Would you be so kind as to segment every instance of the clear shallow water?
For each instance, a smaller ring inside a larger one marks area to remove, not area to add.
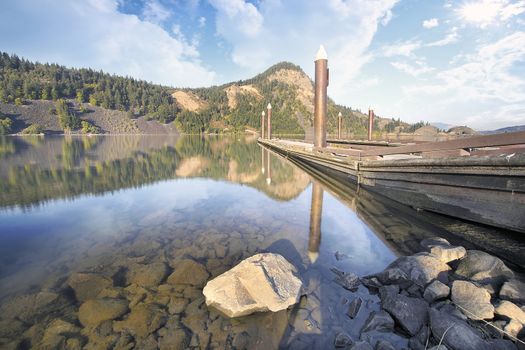
[[[85,137],[3,138],[0,142],[0,347],[73,347],[100,348],[108,347],[171,348],[177,341],[195,348],[224,348],[331,347],[337,332],[345,328],[356,339],[369,310],[377,309],[377,298],[362,287],[354,294],[333,282],[332,267],[362,275],[380,271],[401,252],[409,251],[421,238],[432,234],[428,228],[395,215],[386,207],[363,194],[360,198],[349,190],[342,195],[320,183],[289,162],[259,147],[254,137],[136,136]],[[231,320],[206,307],[201,291],[203,286],[193,278],[201,271],[211,279],[257,252],[278,252],[296,266],[304,283],[306,295],[295,308],[277,313],[266,313]],[[83,327],[79,320],[79,308],[86,293],[93,297],[108,296],[128,301],[130,311],[94,328]],[[157,282],[138,287],[132,271],[145,267],[160,266],[165,269]],[[363,310],[354,321],[346,316],[347,305],[357,294],[365,300]],[[188,259],[196,263],[177,283],[168,282],[170,274],[180,269]],[[72,281],[83,273],[100,278],[95,282],[78,287]],[[56,333],[56,320],[67,322],[67,331]]]

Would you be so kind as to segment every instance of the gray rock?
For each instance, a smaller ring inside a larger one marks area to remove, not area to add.
[[[434,337],[439,340],[450,349],[455,350],[489,350],[490,346],[482,337],[480,333],[473,328],[467,323],[455,317],[449,315],[436,309],[430,309],[429,313],[431,330]]]
[[[512,302],[504,300],[505,301],[501,301],[495,309],[495,314],[503,317],[507,319],[515,319],[525,325],[525,312]]]
[[[359,341],[355,343],[353,344],[355,345],[351,346],[350,350],[374,350],[373,348],[368,342],[364,341]]]
[[[411,283],[408,276],[406,272],[399,268],[395,267],[390,267],[392,268],[387,268],[380,273],[376,274],[376,278],[377,278],[381,285],[402,285],[407,288]]]
[[[104,298],[100,299],[89,300],[85,302],[80,306],[78,314],[79,321],[86,327],[95,327],[105,321],[115,319],[125,314],[128,310],[128,301],[121,299]]]
[[[468,281],[460,281],[458,280],[453,282],[451,292],[451,299],[467,317],[474,320],[491,319],[494,317],[494,308],[490,301],[492,296],[484,289],[479,287]]]
[[[430,303],[434,302],[436,300],[446,298],[450,293],[450,288],[446,285],[441,282],[436,280],[426,287],[423,297]]]
[[[428,305],[425,301],[421,299],[404,296],[400,294],[396,295],[389,294],[381,300],[382,308],[389,312],[401,327],[412,336],[416,335],[423,325],[427,323],[428,317]]]
[[[434,346],[428,350],[448,350],[448,348],[444,345],[440,344],[442,345],[438,345]]]
[[[209,276],[207,271],[204,266],[190,259],[184,259],[179,262],[175,267],[175,271],[168,277],[167,282],[170,284],[185,284],[200,287],[204,286]]]
[[[525,283],[520,281],[517,279],[512,279],[504,283],[499,293],[500,299],[508,300],[515,303],[520,304],[525,304]]]
[[[137,264],[131,265],[126,275],[127,284],[134,283],[140,286],[149,288],[151,287],[158,286],[164,279],[168,273],[168,267],[165,263],[159,262],[160,263],[144,264]]]
[[[362,284],[367,288],[370,290],[375,290],[379,289],[382,285],[382,284],[378,279],[377,277],[364,277],[360,279]]]
[[[91,273],[74,273],[68,279],[67,283],[74,291],[76,299],[81,302],[85,301],[89,299],[95,299],[100,292],[107,287],[112,286],[113,284],[112,280],[106,277],[97,274]]]
[[[482,284],[490,284],[497,287],[501,286],[504,282],[513,278],[514,274],[500,259],[482,251],[472,250],[468,250],[466,257],[461,260],[455,272],[459,276],[475,281]]]
[[[399,258],[388,266],[384,272],[391,269],[398,269],[402,272],[404,276],[400,276],[400,280],[406,278],[412,282],[423,288],[429,283],[436,279],[437,279],[446,284],[448,280],[448,272],[451,268],[431,254],[425,253],[420,253],[415,255]],[[384,284],[400,284],[393,280],[392,283],[385,283],[388,281],[384,281],[378,276],[379,280]]]
[[[375,311],[370,314],[363,327],[361,331],[363,333],[374,330],[379,331],[387,332],[393,330],[395,323],[391,316],[387,312],[383,311],[375,312]]]
[[[432,237],[422,240],[420,243],[421,246],[426,249],[429,250],[433,247],[438,246],[450,246],[450,244],[446,239],[439,237]]]
[[[379,289],[379,293],[380,297],[382,300],[388,296],[392,295],[391,296],[399,294],[400,290],[399,286],[397,285],[387,285],[380,288]]]
[[[347,310],[347,315],[352,319],[354,319],[357,315],[359,312],[360,308],[362,304],[362,300],[360,297],[356,297],[349,305],[348,312]]]
[[[297,269],[280,255],[271,253],[264,253],[255,255],[243,261],[230,270],[208,282],[203,291],[208,306],[212,306],[230,317],[235,317],[247,315],[257,312],[268,311],[276,312],[285,309],[299,301],[302,282],[296,275]]]
[[[353,341],[351,337],[345,332],[339,332],[336,336],[334,342],[335,347],[338,348],[343,348],[353,344]]]
[[[377,342],[376,347],[375,349],[378,350],[396,350],[396,349],[390,342],[383,340],[381,340]]]
[[[495,350],[516,350],[518,349],[516,345],[512,341],[505,339],[493,339],[495,340],[490,340],[489,343],[492,349]]]
[[[455,306],[453,304],[447,303],[437,308],[442,312],[444,312],[459,319],[466,321],[468,320],[468,317],[463,313]]]
[[[453,261],[458,260],[462,258],[466,255],[466,248],[459,246],[435,246],[431,248],[430,252],[437,257],[443,262],[446,263]]]
[[[429,336],[429,330],[428,326],[423,326],[420,330],[417,335],[409,339],[409,340],[408,344],[410,349],[415,350],[426,350],[426,346]]]
[[[333,280],[344,288],[348,290],[353,291],[357,290],[358,286],[360,285],[360,281],[359,277],[355,274],[351,272],[344,272],[334,268],[330,269],[338,276]]]

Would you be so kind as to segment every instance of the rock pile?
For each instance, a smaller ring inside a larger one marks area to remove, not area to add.
[[[383,271],[360,279],[361,283],[368,288],[371,293],[378,293],[382,310],[370,314],[360,332],[359,341],[355,341],[340,334],[335,337],[335,346],[345,347],[355,344],[349,349],[394,349],[394,344],[399,344],[399,337],[405,338],[410,349],[421,350],[433,348],[462,350],[469,349],[525,349],[525,344],[519,342],[525,340],[525,309],[523,302],[525,295],[525,284],[500,259],[484,252],[453,246],[441,237],[421,241],[422,247],[427,250],[414,255],[398,258]],[[352,319],[358,313],[354,304],[348,314]]]

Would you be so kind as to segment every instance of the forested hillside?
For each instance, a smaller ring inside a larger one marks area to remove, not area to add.
[[[121,77],[89,69],[68,68],[55,64],[34,63],[6,53],[0,53],[0,103],[18,106],[23,106],[37,100],[49,101],[55,104],[46,113],[55,115],[61,128],[69,132],[113,132],[117,130],[135,132],[139,129],[135,119],[155,121],[162,124],[174,123],[178,130],[188,133],[242,131],[248,128],[259,129],[261,112],[269,102],[273,105],[272,128],[275,133],[287,133],[302,134],[312,127],[313,111],[313,82],[298,66],[285,62],[277,64],[253,78],[212,87],[192,89],[175,89],[127,77]],[[367,117],[359,111],[329,101],[329,132],[335,132],[337,125],[337,113],[342,112],[344,119],[344,128],[356,135],[366,134]],[[377,118],[374,129],[384,131],[400,131],[408,125],[399,121]],[[112,116],[109,112],[98,118],[89,118],[88,112],[97,112],[101,110],[121,111],[119,126],[109,130],[105,127]],[[31,115],[25,115],[24,126],[31,130],[46,131],[50,123],[43,125],[38,119],[31,124]],[[0,116],[2,133],[9,133],[17,113]],[[130,121],[123,123],[122,118],[123,114]],[[26,114],[31,112],[26,108]]]

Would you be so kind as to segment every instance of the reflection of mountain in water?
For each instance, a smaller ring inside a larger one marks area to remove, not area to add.
[[[71,198],[84,194],[98,194],[110,191],[133,187],[138,187],[163,180],[185,177],[201,177],[246,184],[266,193],[273,198],[283,200],[290,200],[302,192],[309,183],[309,177],[301,171],[275,156],[266,156],[257,145],[254,137],[211,137],[189,136],[176,137],[170,136],[100,136],[98,137],[52,137],[0,138],[0,207],[23,206],[31,206],[49,200],[61,198]],[[267,172],[263,173],[262,163],[271,169],[271,181],[267,182]]]

